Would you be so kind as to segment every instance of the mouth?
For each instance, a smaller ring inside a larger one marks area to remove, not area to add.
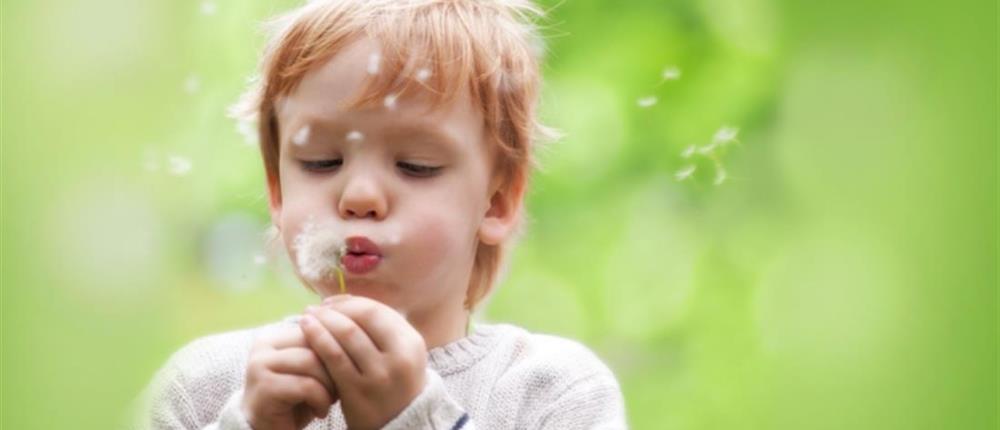
[[[365,274],[375,269],[381,261],[382,257],[380,249],[376,244],[366,237],[362,236],[355,236],[346,239],[346,252],[341,258],[341,263],[345,269],[353,274]]]

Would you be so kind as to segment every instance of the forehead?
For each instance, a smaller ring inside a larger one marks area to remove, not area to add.
[[[387,73],[379,65],[380,47],[374,40],[363,38],[347,45],[330,59],[305,75],[293,92],[286,97],[279,108],[280,121],[284,136],[288,135],[287,128],[300,127],[308,123],[320,122],[339,127],[350,127],[354,124],[389,132],[404,132],[409,131],[443,135],[456,142],[479,146],[483,145],[484,121],[481,110],[474,105],[468,91],[460,91],[454,99],[437,107],[432,107],[432,99],[426,90],[419,89],[412,91],[390,103],[385,103],[353,109],[347,108],[347,104],[360,94],[373,73]]]

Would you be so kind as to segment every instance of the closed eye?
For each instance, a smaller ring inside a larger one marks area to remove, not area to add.
[[[304,170],[317,173],[334,171],[343,164],[343,159],[335,159],[333,160],[301,160],[300,162]]]
[[[395,164],[408,175],[416,177],[430,177],[437,173],[442,167],[440,166],[428,166],[399,161]]]

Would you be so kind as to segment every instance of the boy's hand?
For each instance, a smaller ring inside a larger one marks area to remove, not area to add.
[[[420,393],[424,387],[427,352],[423,338],[400,313],[380,302],[359,296],[340,295],[326,300],[322,306],[310,306],[301,322],[307,341],[325,365],[338,391],[342,410],[349,429],[380,429],[406,408]]]
[[[314,419],[326,417],[332,404],[337,400],[336,390],[323,364],[310,347],[300,327],[292,326],[279,328],[258,338],[251,349],[247,365],[246,384],[241,406],[243,413],[254,430],[300,430]]]

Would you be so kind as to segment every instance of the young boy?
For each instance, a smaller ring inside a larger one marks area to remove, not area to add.
[[[260,85],[250,92],[266,172],[271,217],[303,283],[325,299],[300,315],[258,328],[215,335],[196,340],[173,355],[146,391],[147,404],[140,427],[164,429],[528,429],[625,428],[623,400],[614,375],[589,349],[571,340],[531,333],[508,324],[468,326],[472,310],[490,290],[521,221],[524,196],[533,163],[532,145],[544,128],[535,120],[539,79],[536,32],[527,19],[540,12],[526,0],[315,0],[276,20],[277,29],[262,59]]]

